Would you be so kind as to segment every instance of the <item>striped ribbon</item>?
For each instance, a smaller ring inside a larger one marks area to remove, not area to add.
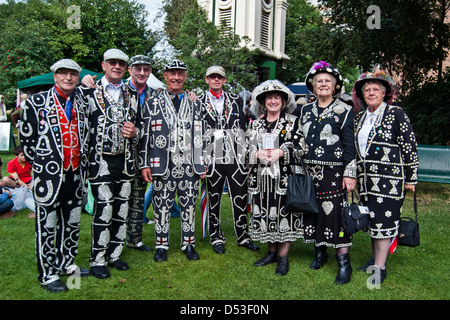
[[[202,222],[202,226],[203,238],[207,237],[206,236],[207,220],[207,198],[206,183],[206,179],[202,179],[201,182],[201,208]]]
[[[389,250],[391,255],[394,253],[397,247],[397,236],[393,238],[390,244]]]

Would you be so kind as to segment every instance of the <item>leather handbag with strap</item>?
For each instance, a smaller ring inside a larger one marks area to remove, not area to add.
[[[288,212],[319,213],[319,208],[316,196],[315,188],[314,184],[313,177],[308,174],[306,170],[302,159],[300,157],[301,164],[304,174],[297,174],[294,167],[293,174],[288,177],[287,186],[285,211]]]
[[[411,247],[416,247],[420,245],[420,237],[419,226],[417,218],[418,218],[417,205],[416,192],[414,192],[414,206],[415,218],[413,219],[409,217],[401,217],[399,223],[399,228],[397,238],[397,244],[399,245]]]
[[[361,230],[369,225],[369,217],[368,210],[362,210],[366,208],[359,203],[359,200],[356,196],[354,191],[352,191],[352,201],[350,204],[347,199],[347,192],[344,188],[343,202],[343,206],[341,211],[341,215],[343,226],[347,234],[352,235]],[[357,198],[357,202],[354,201],[355,196]]]

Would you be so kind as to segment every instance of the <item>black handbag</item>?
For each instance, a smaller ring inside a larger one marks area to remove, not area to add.
[[[420,245],[420,238],[419,225],[417,219],[418,215],[417,211],[417,207],[416,192],[414,192],[414,205],[415,219],[408,217],[400,217],[399,228],[397,238],[397,244],[399,245],[411,247],[416,247]]]
[[[285,207],[286,212],[288,212],[319,213],[319,208],[318,203],[316,198],[316,194],[314,184],[313,177],[308,174],[306,170],[302,159],[300,158],[301,165],[305,175],[297,174],[294,167],[293,174],[288,177],[287,183],[286,202]]]
[[[361,230],[365,228],[369,225],[369,213],[362,213],[360,209],[360,204],[358,198],[356,204],[354,201],[354,191],[352,191],[352,201],[350,204],[347,199],[347,191],[344,189],[343,206],[341,211],[341,215],[343,226],[347,234],[352,235]]]

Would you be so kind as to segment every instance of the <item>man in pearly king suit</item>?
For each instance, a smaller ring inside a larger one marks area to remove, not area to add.
[[[155,224],[156,248],[154,260],[158,262],[167,260],[167,251],[169,247],[169,230],[170,214],[177,192],[180,209],[181,225],[181,248],[189,260],[198,260],[199,256],[195,250],[195,210],[199,187],[199,179],[204,177],[205,173],[203,158],[202,124],[200,103],[191,100],[183,89],[187,76],[187,67],[184,62],[176,59],[166,65],[163,73],[167,88],[146,101],[144,108],[144,119],[145,127],[143,136],[140,146],[140,162],[141,173],[145,181],[153,183],[153,200]]]
[[[207,169],[208,209],[210,241],[213,247],[214,252],[221,254],[225,253],[224,244],[226,240],[221,228],[221,202],[225,180],[226,181],[230,195],[236,240],[237,244],[253,251],[260,250],[251,240],[247,231],[247,178],[248,170],[246,164],[246,139],[245,135],[247,122],[246,116],[244,112],[243,101],[238,95],[228,91],[224,91],[223,87],[226,81],[226,73],[224,68],[218,65],[207,68],[205,80],[209,88],[198,98],[201,102],[205,129],[204,140],[206,145],[204,158]]]
[[[89,275],[89,269],[80,269],[73,264],[77,253],[81,214],[83,180],[80,168],[80,137],[85,136],[87,125],[84,115],[81,111],[82,101],[77,87],[81,70],[80,66],[74,61],[70,59],[61,59],[50,67],[54,74],[55,86],[47,91],[35,94],[23,102],[21,107],[23,111],[21,116],[20,139],[22,148],[27,161],[32,164],[34,177],[33,194],[36,206],[36,246],[37,266],[39,274],[38,278],[42,287],[51,292],[58,292],[67,291],[68,287],[60,279],[60,275],[75,274],[83,276]]]
[[[125,53],[118,49],[109,49],[104,53],[102,65],[105,75],[95,83],[95,88],[81,87],[81,91],[85,99],[85,114],[88,119],[90,131],[84,142],[82,155],[86,155],[83,164],[87,166],[88,176],[95,203],[92,224],[92,240],[90,264],[92,274],[96,277],[102,279],[110,277],[107,264],[121,271],[129,269],[128,264],[120,259],[126,237],[127,222],[132,181],[136,172],[135,154],[133,150],[137,145],[141,135],[142,124],[138,91],[124,84],[122,80],[127,67],[128,57]]]

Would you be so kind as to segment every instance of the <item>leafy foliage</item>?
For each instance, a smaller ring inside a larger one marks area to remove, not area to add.
[[[442,22],[440,15],[440,7],[442,1],[428,0],[403,0],[399,1],[381,0],[377,1],[376,5],[380,10],[380,28],[369,28],[367,23],[371,14],[366,11],[373,2],[368,0],[324,0],[321,2],[331,10],[330,24],[345,34],[348,49],[346,59],[355,65],[360,66],[365,72],[377,65],[400,77],[399,87],[406,93],[427,79],[429,71],[437,70],[438,62],[446,56],[449,44],[449,25]]]
[[[402,106],[410,118],[413,125],[415,134],[419,144],[434,145],[450,145],[450,132],[448,129],[450,125],[450,113],[447,111],[450,104],[450,72],[447,72],[442,81],[429,81],[422,86],[411,90],[410,94],[402,100]]]
[[[71,58],[78,62],[81,67],[101,73],[100,63],[105,50],[115,47],[121,49],[130,56],[137,54],[149,54],[156,43],[156,39],[149,29],[146,19],[147,13],[144,6],[135,0],[75,0],[71,1],[59,0],[30,0],[23,2],[17,2],[9,0],[7,4],[0,4],[0,92],[5,95],[8,105],[13,105],[16,99],[16,82],[49,72],[49,67],[56,61],[63,58]],[[73,13],[66,11],[70,5],[80,6],[80,28],[68,28],[67,21]]]
[[[213,65],[220,65],[224,67],[227,72],[227,82],[231,90],[238,92],[245,88],[253,88],[256,84],[257,79],[256,74],[256,65],[255,61],[256,51],[250,51],[241,41],[248,43],[247,39],[242,39],[237,35],[235,35],[229,27],[223,24],[218,27],[208,20],[206,13],[195,1],[191,6],[183,7],[184,14],[182,19],[178,26],[177,32],[172,31],[172,37],[176,33],[176,38],[170,41],[178,51],[178,57],[186,63],[188,67],[189,76],[186,85],[187,88],[201,89],[206,89],[206,85],[204,80],[206,69]],[[172,21],[173,17],[171,14],[177,16],[180,12],[172,11],[167,12],[167,21]]]

